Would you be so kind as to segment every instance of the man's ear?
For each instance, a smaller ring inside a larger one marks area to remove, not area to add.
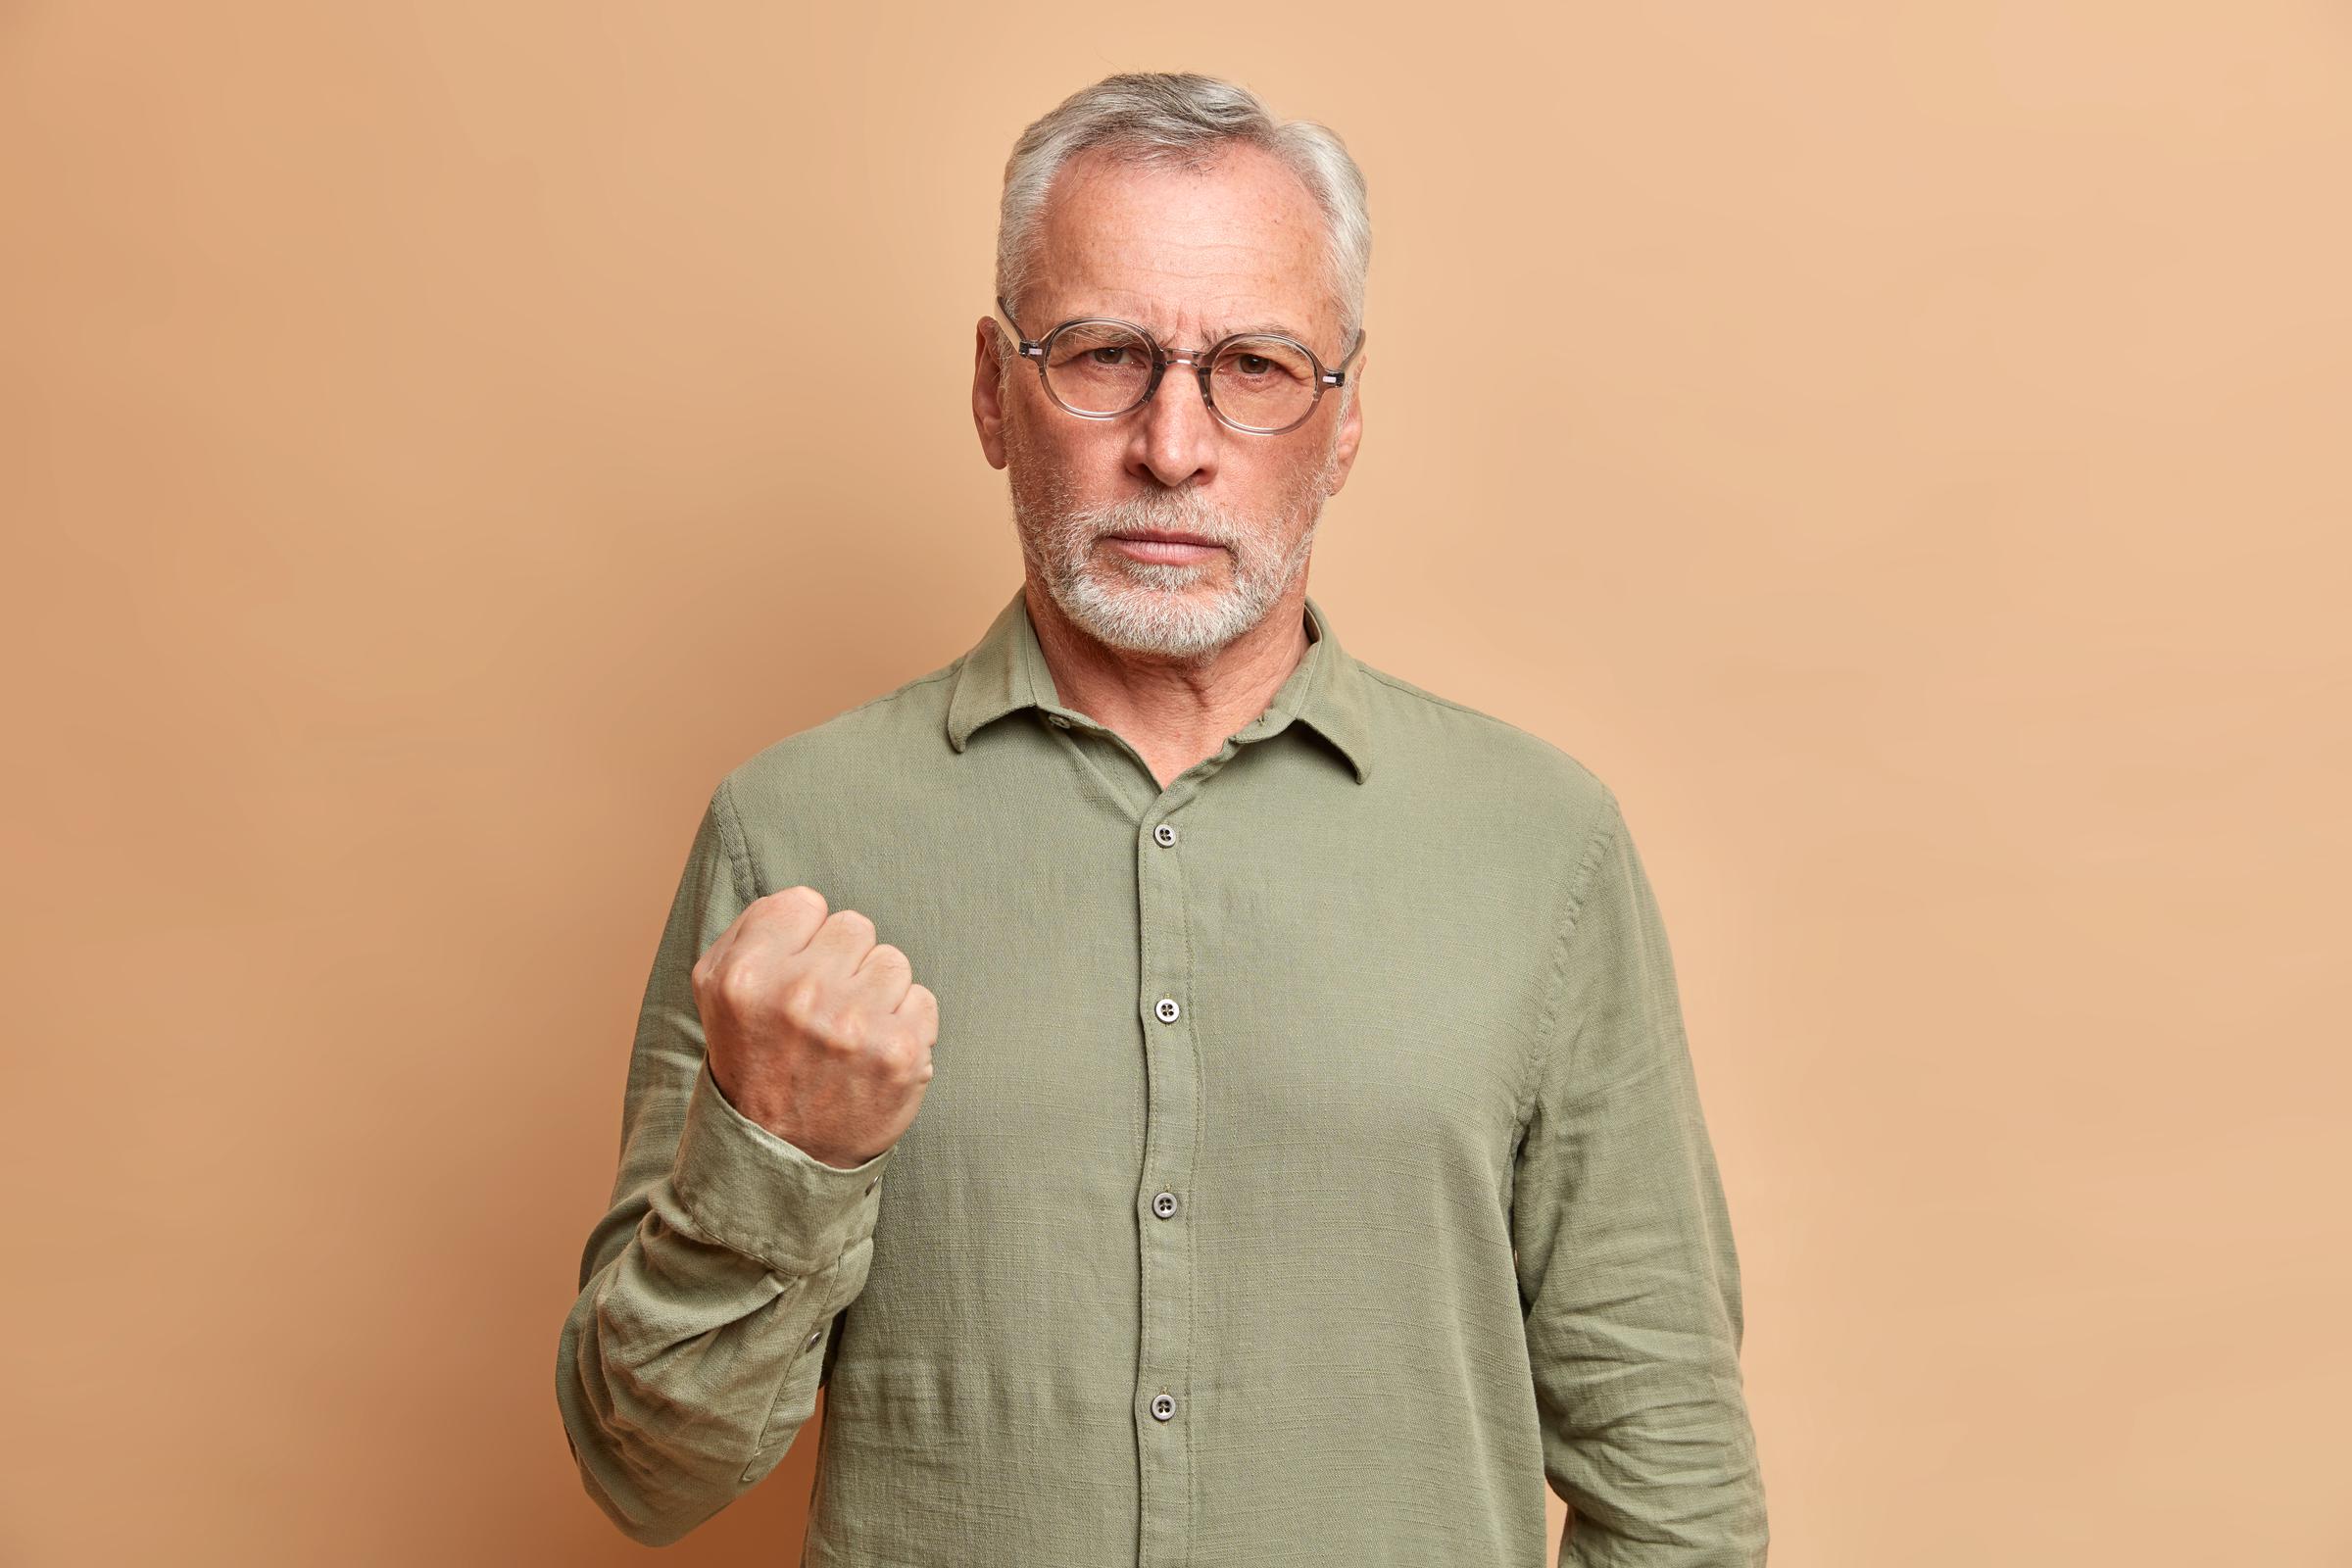
[[[1347,407],[1334,447],[1330,467],[1331,480],[1325,492],[1327,496],[1338,493],[1345,483],[1352,465],[1360,442],[1362,419],[1362,378],[1369,359],[1368,350],[1360,350],[1349,369],[1347,386]]]
[[[976,428],[983,451],[992,468],[1004,469],[1007,461],[1003,433],[1004,417],[1003,362],[1000,358],[999,328],[993,318],[982,317],[977,324],[972,406]]]

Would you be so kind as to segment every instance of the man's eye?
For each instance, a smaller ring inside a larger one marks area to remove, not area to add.
[[[1122,346],[1108,346],[1095,349],[1089,352],[1097,357],[1095,363],[1107,366],[1117,364],[1120,356],[1128,351]],[[1100,358],[1104,355],[1111,356],[1107,359]]]
[[[1245,354],[1237,357],[1244,373],[1254,376],[1263,374],[1272,368],[1272,363],[1263,357],[1254,355]]]

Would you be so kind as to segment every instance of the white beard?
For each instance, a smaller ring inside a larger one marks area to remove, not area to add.
[[[1211,502],[1198,488],[1160,489],[1129,500],[1089,508],[1075,504],[1057,473],[1028,473],[1026,450],[1009,421],[1005,427],[1012,509],[1025,561],[1060,609],[1074,624],[1107,647],[1165,658],[1196,659],[1223,647],[1263,620],[1305,569],[1336,459],[1338,421],[1320,468],[1309,471],[1269,519],[1251,519]],[[1158,528],[1197,534],[1226,547],[1226,559],[1189,563],[1140,562],[1102,542],[1109,534]],[[1213,590],[1202,588],[1222,571],[1229,580]]]

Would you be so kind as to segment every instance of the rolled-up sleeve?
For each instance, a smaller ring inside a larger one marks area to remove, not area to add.
[[[1765,1496],[1739,1360],[1743,1326],[1739,1264],[1725,1200],[1690,1056],[1667,936],[1643,867],[1613,793],[1579,860],[1567,903],[1554,1005],[1539,1037],[1514,1174],[1511,1226],[1548,1480],[1574,1511],[1558,1559],[1567,1568],[1759,1568],[1768,1549]]]
[[[865,1286],[888,1149],[856,1167],[831,1166],[753,1121],[727,1102],[711,1075],[691,981],[692,967],[756,895],[723,780],[705,808],[663,929],[641,1003],[625,1087],[619,1165],[607,1212],[595,1223],[581,1256],[577,1296],[558,1339],[557,1395],[564,1427],[586,1491],[626,1536],[652,1545],[674,1542],[769,1474],[813,1411],[834,1321]]]

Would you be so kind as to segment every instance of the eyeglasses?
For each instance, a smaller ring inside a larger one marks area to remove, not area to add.
[[[1310,349],[1289,336],[1261,332],[1234,334],[1201,351],[1172,355],[1142,325],[1112,318],[1089,318],[1064,321],[1036,342],[1021,332],[1003,297],[995,302],[1014,330],[1019,354],[1035,361],[1047,395],[1060,408],[1083,418],[1115,418],[1151,400],[1171,364],[1189,364],[1197,374],[1207,409],[1225,425],[1251,434],[1280,434],[1298,426],[1312,414],[1325,388],[1344,385],[1347,368],[1366,341],[1362,329],[1339,368],[1326,369]]]

